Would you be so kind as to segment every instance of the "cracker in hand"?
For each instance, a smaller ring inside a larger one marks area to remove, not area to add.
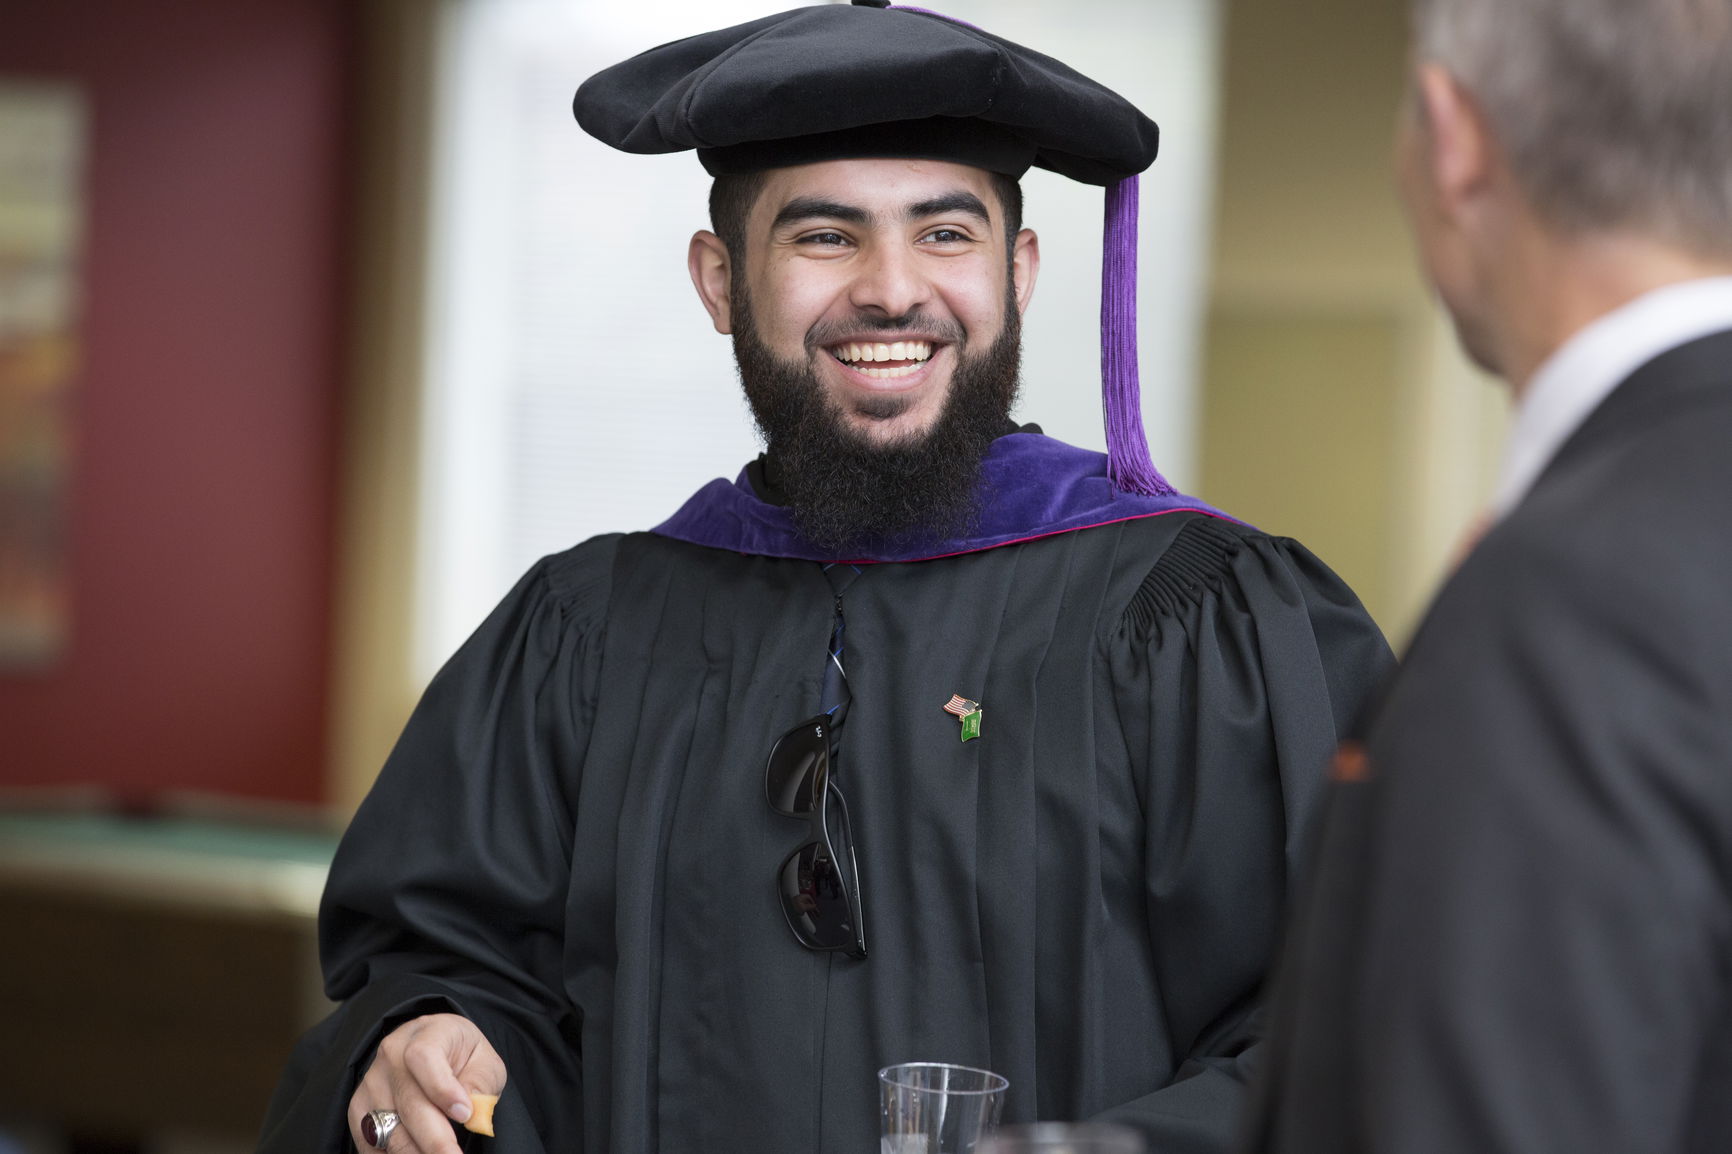
[[[499,1099],[498,1095],[471,1093],[470,1098],[472,1113],[468,1121],[463,1123],[464,1129],[489,1137],[494,1137],[492,1116]]]

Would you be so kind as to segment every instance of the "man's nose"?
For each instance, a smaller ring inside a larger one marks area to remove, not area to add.
[[[849,300],[858,309],[891,316],[905,316],[927,302],[931,293],[931,286],[922,273],[918,254],[896,245],[873,245],[862,252],[856,266],[857,274],[850,288]]]

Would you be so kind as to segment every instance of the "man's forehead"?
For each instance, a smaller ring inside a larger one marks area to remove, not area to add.
[[[994,215],[998,208],[993,175],[982,168],[941,160],[889,158],[837,160],[766,170],[753,214],[774,216],[794,202],[804,200],[822,201],[877,212],[900,212],[961,193],[974,195]]]

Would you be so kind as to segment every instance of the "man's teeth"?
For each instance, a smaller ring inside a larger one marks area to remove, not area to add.
[[[932,351],[930,341],[899,341],[891,343],[850,343],[831,350],[837,359],[850,363],[859,363],[881,361],[907,361],[922,362],[930,358]]]
[[[908,376],[919,370],[921,366],[917,363],[908,363],[902,365],[881,368],[875,367],[864,368],[856,366],[856,371],[870,378],[879,379],[892,379]]]

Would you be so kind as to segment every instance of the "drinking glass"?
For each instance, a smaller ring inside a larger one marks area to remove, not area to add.
[[[945,1063],[917,1062],[887,1067],[879,1072],[882,1124],[881,1154],[975,1154],[978,1142],[996,1128],[1009,1081],[992,1071]]]
[[[1030,1125],[1006,1127],[982,1141],[976,1154],[1145,1154],[1146,1146],[1141,1134],[1123,1126],[1101,1123],[1038,1123]]]

